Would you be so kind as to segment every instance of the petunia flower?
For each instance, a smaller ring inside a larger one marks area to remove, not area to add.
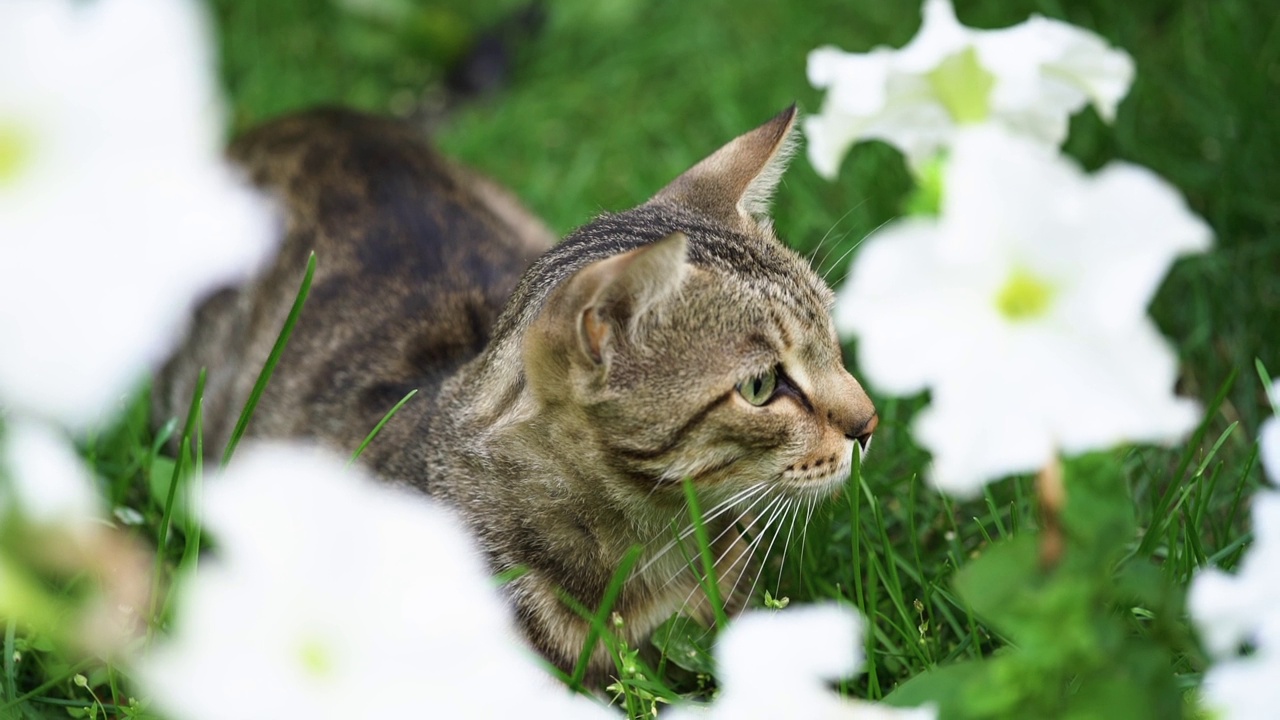
[[[100,521],[102,517],[102,501],[95,487],[93,477],[76,454],[69,440],[60,432],[41,423],[28,420],[15,419],[6,425],[0,443],[0,517],[16,512],[32,524],[44,526],[64,526],[75,532]]]
[[[1272,484],[1280,487],[1280,380],[1275,380],[1269,390],[1269,397],[1272,408],[1278,412],[1264,422],[1259,431],[1259,455],[1263,469]]]
[[[138,665],[139,685],[174,720],[263,718],[510,717],[607,718],[613,715],[589,699],[574,696],[539,668],[531,652],[519,645],[507,612],[470,541],[455,518],[422,495],[383,485],[330,457],[282,446],[257,446],[241,451],[224,476],[210,479],[204,492],[203,521],[217,543],[217,557],[201,560],[198,572],[181,586],[172,636]]]
[[[820,113],[806,118],[803,125],[811,163],[822,176],[833,179],[849,146],[863,140],[878,139],[898,147],[917,170],[951,143],[958,129],[984,123],[996,124],[1055,149],[1067,136],[1069,116],[1091,103],[1108,123],[1133,80],[1133,59],[1091,32],[1057,20],[1034,16],[1019,25],[996,30],[977,30],[959,24],[949,0],[925,0],[920,32],[901,50],[878,47],[866,53],[847,53],[830,46],[814,50],[807,59],[810,84],[828,91]]]
[[[108,658],[129,647],[142,627],[142,615],[149,597],[152,553],[127,532],[119,531],[106,520],[102,500],[95,487],[93,476],[78,456],[65,433],[31,419],[11,418],[0,437],[0,566],[0,616],[17,621],[62,644]],[[40,578],[75,576],[89,581],[74,598],[57,592]]]
[[[715,652],[721,689],[718,697],[710,706],[687,706],[671,712],[671,718],[705,718],[731,720],[761,720],[790,717],[823,720],[933,720],[938,713],[931,707],[901,709],[838,696],[829,683],[854,674],[861,669],[862,621],[851,608],[830,604],[794,607],[784,611],[756,611],[737,618],[717,641]]]
[[[203,8],[192,0],[9,0],[0,3],[0,348],[0,406],[84,428],[110,410],[180,335],[181,323],[199,296],[247,274],[272,247],[274,229],[267,204],[246,187],[222,158],[222,116]]]
[[[1202,569],[1193,579],[1188,598],[1188,606],[1206,647],[1216,660],[1205,675],[1202,690],[1204,704],[1224,720],[1271,717],[1280,701],[1280,688],[1274,680],[1280,676],[1280,492],[1264,491],[1254,496],[1252,512],[1253,542],[1235,575],[1229,575],[1216,568]],[[1252,654],[1239,656],[1238,651],[1243,644],[1252,645]]]
[[[938,217],[906,217],[867,239],[836,302],[837,328],[857,335],[860,368],[871,383],[883,391],[904,395],[930,389],[933,403],[918,417],[915,438],[933,454],[931,480],[941,490],[962,495],[975,494],[983,483],[1010,474],[1041,469],[1059,451],[1072,455],[1128,442],[1173,442],[1183,436],[1199,418],[1196,403],[1175,396],[1176,355],[1146,314],[1146,308],[1175,257],[1209,247],[1210,229],[1188,210],[1173,188],[1146,169],[1118,162],[1090,176],[1068,160],[1031,142],[988,126],[960,134],[942,173],[943,196]]]

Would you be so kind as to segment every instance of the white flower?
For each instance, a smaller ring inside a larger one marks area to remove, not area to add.
[[[835,316],[838,329],[857,334],[860,367],[870,382],[885,391],[902,395],[932,389],[932,404],[919,416],[915,437],[934,454],[931,481],[946,492],[972,495],[988,480],[1043,467],[1057,452],[1079,453],[1127,442],[1171,442],[1181,437],[1199,418],[1196,404],[1172,395],[1176,372],[1176,356],[1146,315],[1146,308],[1175,257],[1208,247],[1211,233],[1164,181],[1142,168],[1118,162],[1089,177],[1068,160],[991,127],[961,133],[943,172],[943,204],[938,218],[906,218],[867,239],[838,298]]]
[[[1201,690],[1202,702],[1216,720],[1273,720],[1276,716],[1276,708],[1280,706],[1280,683],[1276,683],[1280,675],[1280,654],[1272,652],[1261,656],[1243,658],[1215,666],[1206,673]]]
[[[172,344],[196,297],[245,274],[271,249],[272,220],[266,204],[241,183],[222,158],[221,113],[203,10],[193,0],[9,0],[0,3],[0,348],[0,404],[82,427],[100,418]]]
[[[264,718],[509,717],[514,709],[529,717],[611,717],[606,710],[587,699],[574,696],[539,669],[531,653],[517,644],[507,613],[472,546],[454,518],[423,496],[381,485],[354,471],[345,472],[339,460],[282,447],[260,446],[243,450],[224,477],[211,479],[205,492],[204,522],[217,541],[217,560],[202,560],[198,573],[181,588],[174,630],[169,642],[142,662],[137,677],[167,714],[179,720]]]
[[[916,37],[899,51],[881,46],[863,54],[850,54],[829,46],[814,50],[807,61],[810,84],[828,90],[821,113],[804,120],[810,161],[821,175],[833,179],[848,148],[860,140],[880,139],[898,147],[917,169],[940,150],[949,146],[958,128],[979,123],[994,123],[1056,149],[1067,136],[1069,116],[1091,103],[1105,120],[1110,121],[1133,80],[1133,60],[1123,51],[1112,49],[1097,35],[1066,23],[1037,16],[1015,26],[997,30],[975,30],[959,24],[949,0],[925,0],[922,25]]]
[[[1205,704],[1229,720],[1271,717],[1280,702],[1280,686],[1275,681],[1280,675],[1280,492],[1266,491],[1254,495],[1252,511],[1253,543],[1235,575],[1229,575],[1215,568],[1201,570],[1193,580],[1188,599],[1189,610],[1210,653],[1218,659],[1205,676],[1203,691]],[[1235,657],[1242,643],[1252,644],[1253,654],[1243,657]]]
[[[736,619],[718,640],[715,652],[721,691],[711,706],[683,708],[670,714],[674,718],[721,718],[731,720],[794,718],[873,720],[934,720],[937,711],[930,707],[900,709],[841,697],[831,690],[828,683],[855,674],[861,667],[862,624],[853,609],[835,605],[793,607],[784,611],[755,611]]]
[[[23,622],[44,636],[103,657],[112,657],[131,645],[145,625],[142,613],[148,604],[153,554],[127,533],[115,530],[106,520],[92,474],[77,455],[65,432],[25,418],[9,418],[0,438],[0,525],[17,520],[13,526],[4,527],[3,540],[6,544],[0,560],[0,614]],[[53,591],[37,578],[77,576],[75,598]]]
[[[14,510],[32,523],[45,526],[62,526],[74,530],[101,518],[102,502],[96,492],[93,479],[65,436],[43,424],[30,421],[10,421],[4,429],[0,446],[0,476],[7,479],[7,484],[0,487],[0,516]]]
[[[1259,431],[1259,454],[1264,471],[1272,484],[1280,485],[1280,415],[1275,415],[1264,422]],[[1280,410],[1280,380],[1276,380],[1270,389],[1269,398],[1273,409]]]

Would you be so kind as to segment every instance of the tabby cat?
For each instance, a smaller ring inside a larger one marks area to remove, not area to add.
[[[273,263],[249,283],[217,292],[199,310],[184,346],[158,376],[153,403],[158,421],[185,413],[200,366],[209,367],[204,406],[206,448],[223,447],[293,301],[310,252],[319,260],[310,297],[250,426],[251,436],[309,438],[349,454],[394,404],[414,388],[420,392],[394,416],[360,459],[389,482],[409,485],[452,506],[471,530],[495,573],[521,567],[528,570],[504,588],[528,642],[566,672],[574,668],[589,626],[558,597],[561,589],[587,608],[596,608],[629,547],[646,549],[614,605],[633,647],[676,610],[711,620],[711,609],[686,558],[690,523],[682,479],[691,478],[704,509],[726,610],[743,608],[757,576],[751,554],[765,524],[835,492],[848,475],[855,441],[865,448],[878,421],[871,401],[845,367],[828,311],[833,294],[806,263],[776,239],[766,209],[791,149],[796,113],[793,107],[721,148],[634,209],[598,217],[556,245],[545,227],[498,186],[441,158],[401,124],[344,111],[322,110],[277,120],[236,141],[231,156],[286,209],[285,239]],[[600,682],[610,666],[604,647],[596,647],[590,661],[591,680]]]

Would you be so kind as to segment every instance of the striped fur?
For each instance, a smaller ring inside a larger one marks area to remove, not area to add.
[[[759,572],[750,556],[843,483],[855,441],[865,444],[875,423],[874,407],[845,368],[828,312],[832,293],[801,258],[777,240],[764,211],[792,142],[795,111],[790,109],[711,155],[637,208],[596,218],[552,248],[544,228],[494,185],[441,159],[397,124],[339,111],[316,112],[277,121],[236,142],[232,155],[289,209],[287,231],[276,263],[251,283],[216,294],[199,312],[186,344],[158,377],[154,397],[157,422],[183,412],[198,366],[210,366],[205,418],[210,451],[220,448],[287,311],[308,251],[316,251],[319,268],[308,305],[249,430],[256,437],[307,437],[348,452],[407,390],[421,391],[389,424],[362,458],[388,481],[413,486],[453,506],[471,529],[495,572],[522,566],[529,571],[505,588],[529,643],[564,670],[571,670],[586,636],[587,624],[558,600],[560,589],[593,609],[628,548],[641,544],[646,551],[617,603],[629,642],[641,643],[658,623],[682,608],[707,620],[713,616],[678,546],[689,525],[680,480],[692,478],[706,512],[722,588],[731,612],[744,607]],[[746,402],[737,385],[774,368],[782,370],[777,393],[761,407]],[[589,679],[603,683],[610,664],[597,648]]]

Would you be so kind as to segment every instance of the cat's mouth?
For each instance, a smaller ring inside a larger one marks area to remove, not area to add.
[[[849,475],[852,465],[850,457],[816,464],[802,464],[785,469],[780,479],[780,485],[791,492],[812,497],[826,498],[834,494],[842,488]]]

